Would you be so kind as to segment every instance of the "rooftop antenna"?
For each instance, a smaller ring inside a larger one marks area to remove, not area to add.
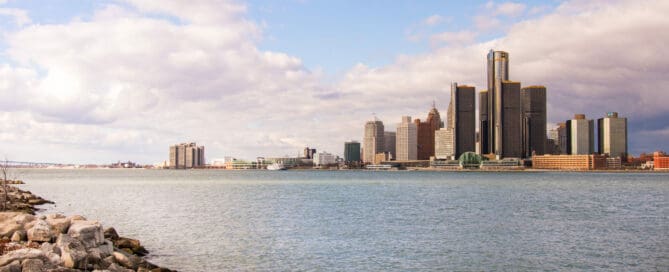
[[[433,98],[432,104],[432,108],[436,108],[436,104],[434,99]]]

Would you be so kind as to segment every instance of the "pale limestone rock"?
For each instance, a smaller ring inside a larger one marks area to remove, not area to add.
[[[112,254],[118,263],[124,267],[135,270],[137,269],[141,261],[139,257],[122,252],[116,251]]]
[[[56,215],[54,215],[46,217],[46,222],[50,225],[52,229],[55,234],[62,233],[67,233],[71,223],[69,219],[61,215],[60,216]]]
[[[27,236],[29,241],[42,242],[47,242],[51,241],[53,234],[49,225],[46,221],[42,220],[38,220],[27,232]]]
[[[0,267],[10,264],[15,261],[19,261],[26,259],[40,259],[46,262],[48,259],[41,250],[30,248],[24,248],[8,252],[7,254],[0,256]]]
[[[73,238],[66,234],[60,234],[57,240],[56,245],[60,250],[60,260],[63,266],[70,268],[85,268],[83,262],[87,255],[85,247],[80,240]]]
[[[22,272],[41,272],[45,271],[45,262],[39,259],[27,259],[22,262]]]
[[[11,237],[11,241],[14,242],[20,242],[26,239],[26,235],[25,231],[22,230],[18,230],[14,232],[14,233]]]
[[[20,262],[16,260],[11,263],[4,266],[0,266],[0,272],[21,272],[21,266]]]
[[[83,243],[86,248],[90,248],[99,246],[104,242],[104,238],[102,226],[99,222],[95,221],[73,220],[69,228],[68,233],[70,237],[79,239]]]

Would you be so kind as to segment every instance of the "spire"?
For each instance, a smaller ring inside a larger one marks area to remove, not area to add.
[[[436,108],[436,104],[434,98],[432,102],[432,107],[433,109]]]

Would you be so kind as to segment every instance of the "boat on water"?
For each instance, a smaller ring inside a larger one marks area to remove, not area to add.
[[[273,171],[280,170],[285,170],[287,169],[284,165],[283,163],[279,162],[275,163],[273,163],[267,166],[267,170],[275,170]]]

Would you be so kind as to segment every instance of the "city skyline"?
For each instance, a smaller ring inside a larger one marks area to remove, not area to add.
[[[5,38],[0,41],[0,155],[19,161],[95,163],[123,160],[151,163],[165,161],[165,147],[178,142],[196,142],[207,147],[207,158],[293,155],[308,145],[343,157],[343,142],[351,140],[363,141],[359,125],[375,114],[385,123],[385,131],[391,131],[404,114],[423,119],[433,101],[445,120],[451,81],[486,90],[486,54],[491,48],[511,53],[510,79],[521,81],[523,86],[546,85],[549,129],[581,112],[591,119],[605,118],[607,112],[617,112],[628,120],[629,154],[669,149],[668,94],[661,91],[668,81],[669,61],[657,56],[668,37],[669,20],[663,14],[669,11],[669,4],[661,1],[560,2],[546,1],[516,2],[478,2],[470,5],[433,3],[382,5],[372,3],[301,1],[270,4],[237,1],[163,2],[160,6],[147,1],[51,2],[0,0],[0,31]],[[313,17],[325,13],[346,15],[352,20],[334,26],[328,17],[318,20]],[[336,46],[345,43],[360,44],[358,48]],[[389,17],[402,18],[391,25]],[[488,18],[486,26],[480,17]]]

